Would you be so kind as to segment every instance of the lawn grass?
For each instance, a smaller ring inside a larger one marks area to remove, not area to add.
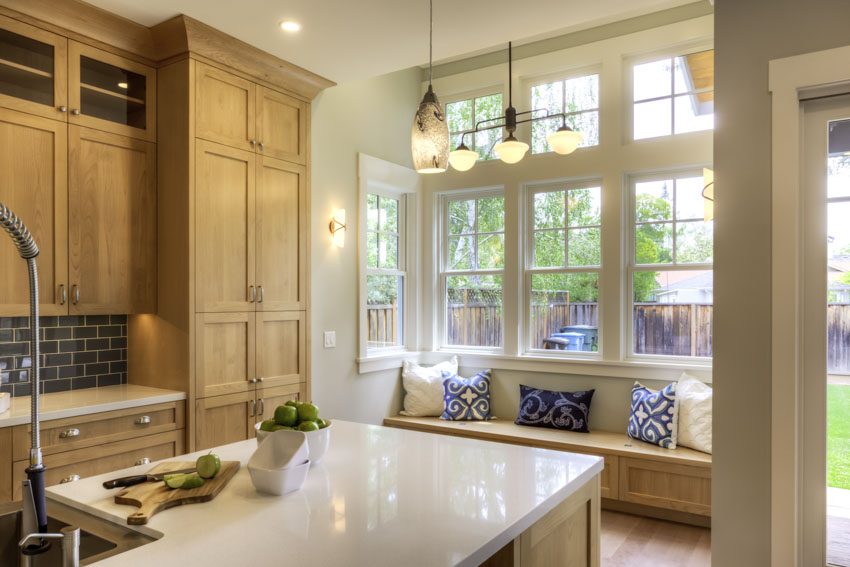
[[[850,490],[850,385],[831,384],[827,386],[828,390],[828,445],[827,449],[828,475],[828,486]]]

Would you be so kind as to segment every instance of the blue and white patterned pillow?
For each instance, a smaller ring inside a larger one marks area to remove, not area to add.
[[[574,392],[558,392],[532,388],[524,385],[520,385],[520,401],[519,414],[515,423],[521,425],[544,427],[581,432],[588,432],[588,418],[590,405],[594,390]]]
[[[676,395],[676,382],[672,383],[661,390],[655,391],[645,387],[636,381],[631,392],[631,410],[627,432],[629,437],[651,443],[669,449],[675,449],[677,443],[678,411],[678,401]]]
[[[491,373],[489,369],[470,378],[464,378],[452,373],[443,372],[443,383],[445,407],[440,419],[449,420],[487,420],[492,418],[490,414],[490,379]]]

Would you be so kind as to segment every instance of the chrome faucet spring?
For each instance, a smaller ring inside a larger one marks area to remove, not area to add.
[[[2,203],[0,203],[0,225],[13,239],[21,257],[25,259],[35,258],[39,253],[38,247],[29,231],[20,219],[7,207]]]

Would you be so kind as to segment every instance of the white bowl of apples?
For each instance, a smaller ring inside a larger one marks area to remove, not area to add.
[[[266,420],[255,425],[258,446],[274,431],[299,431],[305,434],[309,451],[308,458],[313,465],[321,461],[328,449],[332,422],[319,417],[319,408],[311,403],[306,403],[290,400],[284,405],[276,407],[274,419]]]

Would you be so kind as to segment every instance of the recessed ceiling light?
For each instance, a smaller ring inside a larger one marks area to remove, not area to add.
[[[281,30],[289,32],[296,32],[301,29],[301,25],[297,22],[290,20],[285,20],[280,23]]]
[[[126,82],[120,82],[116,85],[120,88],[125,89],[129,88],[128,87],[128,83]]]

